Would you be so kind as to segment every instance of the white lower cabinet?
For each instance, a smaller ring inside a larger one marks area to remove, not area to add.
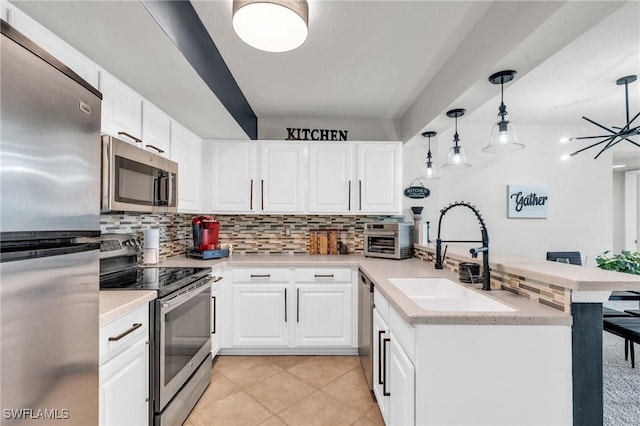
[[[289,324],[291,320],[287,311],[288,284],[277,284],[266,283],[262,284],[234,284],[233,291],[233,346],[289,346]]]
[[[296,284],[296,323],[295,342],[296,346],[350,346],[352,342],[352,284],[337,284],[329,283],[327,284]]]
[[[99,405],[99,426],[123,426],[127,425],[136,426],[148,424],[149,358],[148,341],[149,337],[148,316],[148,304],[101,327],[100,332]]]
[[[383,348],[386,343],[385,339],[389,338],[389,328],[376,309],[374,309],[373,318],[373,333],[372,344],[373,366],[372,376],[373,384],[373,390],[382,416],[386,424],[389,424],[389,393],[387,389],[388,385],[387,379],[388,375],[388,357],[383,357]]]
[[[388,347],[383,347],[383,354],[386,350],[388,361],[388,377],[389,383],[387,387],[389,390],[388,425],[415,425],[415,370],[414,366],[393,334],[392,332],[389,339],[383,341]]]
[[[403,426],[415,424],[415,367],[403,349],[398,340],[379,312],[374,308],[372,345],[373,357],[373,390],[385,424]]]
[[[233,270],[232,295],[232,348],[310,348],[353,348],[355,321],[353,272],[350,268],[294,268],[290,269],[276,268],[266,268],[258,269],[238,268]]]

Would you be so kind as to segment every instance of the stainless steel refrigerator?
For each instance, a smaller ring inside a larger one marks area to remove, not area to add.
[[[100,123],[101,93],[2,20],[0,75],[0,249],[0,424],[41,424],[90,425],[98,422],[99,246],[90,239],[99,235]]]

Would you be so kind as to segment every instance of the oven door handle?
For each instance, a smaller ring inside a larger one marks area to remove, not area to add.
[[[175,308],[206,290],[210,289],[210,278],[206,278],[190,286],[176,295],[166,300],[159,300],[162,308],[162,313],[166,313],[169,312]]]
[[[395,231],[377,231],[373,232],[365,232],[364,236],[369,237],[393,237],[397,236],[397,232]]]

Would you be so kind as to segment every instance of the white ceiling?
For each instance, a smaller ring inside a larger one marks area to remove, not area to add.
[[[497,109],[497,87],[487,83],[488,74],[508,67],[519,71],[518,78],[507,86],[505,101],[514,120],[525,120],[531,123],[568,123],[585,115],[597,120],[620,122],[624,92],[613,82],[626,74],[639,74],[638,48],[640,39],[638,1],[624,2],[602,1],[340,1],[310,0],[310,36],[304,45],[291,52],[274,54],[258,51],[242,43],[231,30],[231,0],[192,2],[258,118],[359,118],[396,119],[400,125],[400,135],[405,142],[429,127],[441,132],[452,124],[443,114],[449,107],[465,107],[472,113],[466,119],[493,121]],[[15,1],[20,8],[204,138],[221,139],[247,139],[244,133],[141,5],[136,1],[121,2],[101,1]],[[636,112],[640,81],[632,89]]]

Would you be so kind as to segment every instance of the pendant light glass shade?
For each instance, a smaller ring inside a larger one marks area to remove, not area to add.
[[[441,167],[445,168],[456,169],[469,168],[472,166],[467,161],[463,147],[459,145],[459,141],[460,141],[457,129],[457,118],[463,116],[466,110],[462,109],[453,109],[446,113],[448,117],[456,119],[455,120],[454,146],[448,152],[447,162]]]
[[[501,84],[501,103],[499,107],[498,119],[492,127],[489,144],[482,149],[482,152],[489,153],[500,153],[511,152],[523,149],[525,145],[519,142],[512,124],[509,119],[503,99],[503,93],[504,83],[513,80],[517,71],[508,70],[493,74],[489,77],[489,81],[493,84]]]
[[[234,0],[232,24],[235,32],[244,42],[257,49],[269,52],[285,52],[295,49],[304,43],[308,35],[308,3],[304,0]]]
[[[467,161],[466,156],[464,150],[462,146],[453,146],[448,153],[447,162],[441,167],[446,168],[469,168],[472,166]]]
[[[422,137],[428,137],[428,147],[427,160],[425,164],[423,176],[427,179],[441,179],[437,174],[436,165],[432,160],[432,156],[430,146],[431,137],[437,136],[437,132],[433,131],[422,132]]]

